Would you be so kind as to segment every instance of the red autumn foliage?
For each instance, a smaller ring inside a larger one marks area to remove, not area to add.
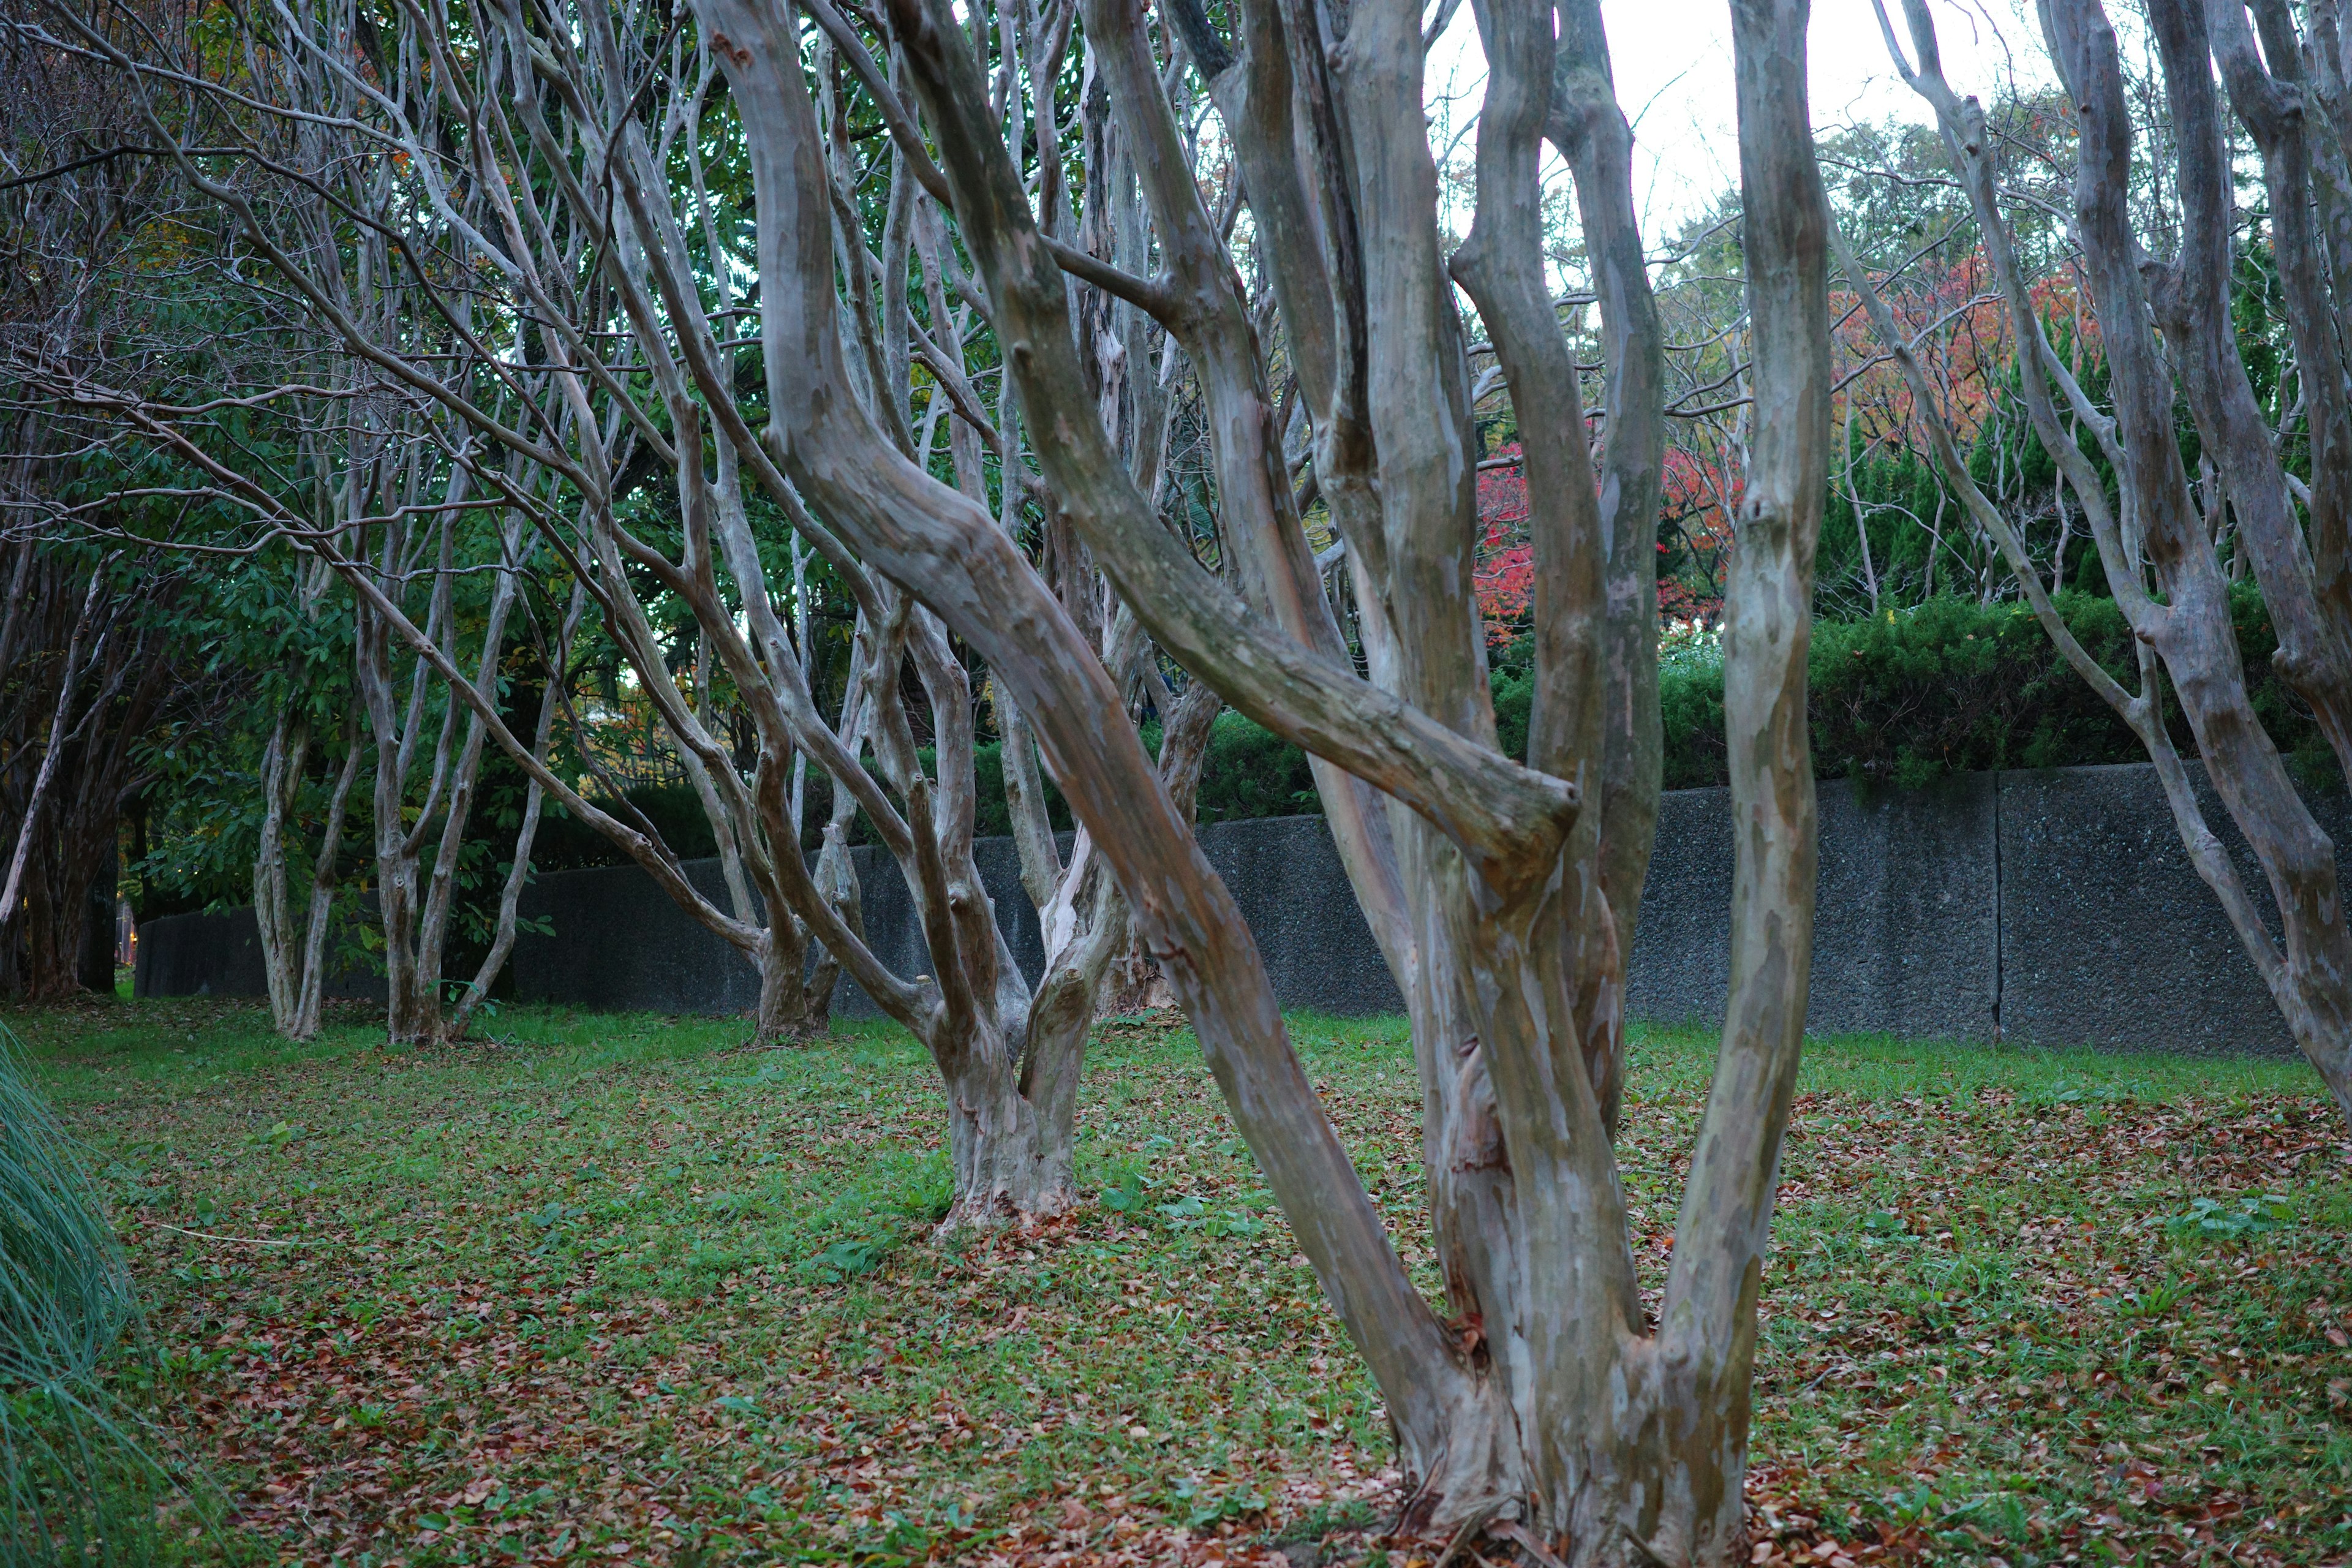
[[[1474,583],[1492,648],[1507,648],[1529,631],[1534,575],[1531,545],[1528,537],[1528,491],[1518,443],[1499,447],[1487,460],[1504,459],[1504,466],[1482,468],[1477,480],[1478,516],[1482,532]],[[1662,518],[1679,526],[1694,547],[1712,552],[1729,548],[1729,506],[1736,501],[1739,479],[1738,468],[1676,447],[1666,452]],[[1658,612],[1668,619],[1709,619],[1719,601],[1686,584],[1663,574],[1658,585]]]
[[[1528,505],[1524,468],[1517,464],[1522,447],[1514,442],[1497,449],[1493,458],[1514,459],[1510,466],[1481,469],[1477,478],[1477,507],[1481,538],[1474,580],[1480,611],[1486,626],[1491,647],[1507,647],[1528,629],[1533,582],[1532,551],[1527,533]]]

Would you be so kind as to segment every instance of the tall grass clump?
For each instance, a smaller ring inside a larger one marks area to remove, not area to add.
[[[134,1285],[100,1193],[76,1147],[31,1082],[18,1041],[0,1025],[0,1568],[70,1563],[146,1563],[160,1555],[155,1506],[161,1472],[139,1439],[136,1421],[106,1389],[102,1372],[110,1353],[138,1322]]]

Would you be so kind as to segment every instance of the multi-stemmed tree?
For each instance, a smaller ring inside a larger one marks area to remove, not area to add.
[[[205,452],[163,414],[84,385],[69,395],[123,414],[279,532],[333,565],[357,595],[362,625],[394,637],[451,685],[451,706],[383,714],[394,764],[414,760],[417,726],[470,709],[461,760],[473,763],[479,732],[498,740],[536,783],[624,846],[698,919],[761,963],[762,1034],[806,1026],[838,968],[932,1047],[950,1090],[961,1219],[1067,1206],[1078,1056],[1105,974],[1126,941],[1125,906],[1088,834],[1060,854],[1018,700],[994,691],[1024,877],[1046,937],[1046,971],[1033,989],[1000,933],[973,857],[976,701],[960,653],[929,611],[845,550],[748,434],[741,411],[761,344],[742,331],[734,211],[705,178],[706,148],[729,146],[713,57],[701,42],[625,34],[626,17],[581,12],[579,38],[518,7],[488,17],[421,23],[353,58],[348,42],[367,36],[351,12],[274,18],[262,80],[207,121],[214,139],[251,147],[232,175],[188,158],[184,168],[402,413],[407,466],[370,469],[442,487],[432,494],[367,493],[362,518],[323,523]],[[441,597],[417,614],[402,587],[478,569],[510,577],[517,517],[578,574],[624,659],[671,736],[717,829],[734,910],[697,890],[667,845],[565,784],[501,720],[488,665],[455,655]],[[877,264],[853,199],[866,174],[845,166],[837,137],[828,145],[828,242],[880,334],[853,391],[906,453],[940,454],[968,496],[995,483],[1008,530],[1042,495],[1021,462],[1007,395],[992,425],[972,390],[971,289],[911,181],[895,188]],[[1202,691],[1173,699],[1132,616],[1118,609],[1045,505],[1044,552],[1060,595],[1136,702],[1161,710],[1169,773],[1197,769],[1210,709]],[[928,973],[895,974],[862,940],[845,835],[858,813],[904,873],[926,942]],[[818,710],[805,574],[776,581],[769,564],[780,525],[793,524],[856,615],[837,716]],[[685,608],[752,740],[746,749],[713,720],[708,683],[672,669],[651,608],[656,594]],[[1150,487],[1165,444],[1152,366],[1097,378],[1095,396],[1128,417],[1127,458]],[[408,563],[394,539],[453,541],[458,518],[503,517],[499,561]],[[675,480],[678,533],[667,546],[623,514],[643,465]],[[804,862],[800,776],[811,760],[830,778],[835,804],[813,868]],[[1113,341],[1150,353],[1151,341],[1112,310],[1098,318],[1107,362]],[[80,27],[82,44],[136,74],[147,67],[96,26]],[[339,149],[278,160],[267,132]],[[915,321],[906,283],[911,256],[922,258],[924,321]],[[346,245],[313,242],[320,208],[349,226]],[[804,978],[810,933],[831,960]],[[919,690],[928,759],[907,709]],[[909,408],[918,346],[927,396]],[[397,828],[406,852],[431,810]],[[856,279],[898,279],[881,302]],[[403,524],[414,511],[439,519],[439,531]]]
[[[189,585],[146,641],[143,671],[169,671],[156,647],[217,676],[243,661],[223,700],[264,713],[265,736],[240,757],[236,738],[194,736],[167,764],[247,771],[257,784],[256,809],[218,838],[252,846],[251,884],[274,1022],[291,1038],[315,1034],[325,980],[341,828],[367,756],[390,1037],[404,1043],[461,1031],[507,957],[539,813],[535,789],[526,800],[480,969],[452,1001],[442,980],[474,839],[485,732],[370,613],[313,563],[253,569],[249,546],[215,532],[205,475],[230,472],[368,567],[380,597],[417,611],[433,638],[493,707],[500,700],[513,607],[533,541],[520,514],[475,504],[468,453],[446,449],[428,407],[347,353],[321,315],[430,363],[462,360],[473,336],[466,309],[436,315],[403,270],[398,234],[346,221],[352,205],[394,199],[397,174],[382,161],[335,173],[333,120],[364,94],[330,73],[303,79],[299,58],[251,63],[257,85],[308,79],[315,116],[281,121],[195,112],[180,125],[240,127],[267,164],[307,171],[271,209],[278,239],[318,289],[314,316],[240,274],[239,236],[212,231],[184,179],[157,176],[156,147],[118,141],[142,100],[140,82],[92,53],[29,47],[21,29],[11,39],[27,71],[0,96],[10,127],[37,123],[76,89],[109,112],[54,139],[67,147],[115,142],[82,166],[63,157],[5,193],[32,262],[7,300],[6,370],[26,425],[64,436],[37,482],[14,486],[5,526],[40,550],[92,536],[161,561],[179,551],[180,570],[145,573],[150,581]],[[315,853],[294,850],[314,757],[325,763],[323,826]],[[134,407],[146,425],[175,433],[160,461],[116,443],[117,422]],[[323,684],[349,696],[341,723],[322,720]],[[289,895],[289,868],[309,861],[310,888],[299,911]],[[320,655],[350,660],[343,681],[320,681]],[[157,18],[115,14],[109,22],[131,38]],[[145,191],[139,204],[106,199],[110,184]],[[331,758],[321,728],[342,731],[340,758]],[[226,634],[207,647],[196,626]],[[109,633],[123,653],[130,626]]]
[[[1825,216],[1804,109],[1802,5],[1737,5],[1757,410],[1727,628],[1738,846],[1732,1011],[1658,1327],[1643,1320],[1609,1138],[1616,1100],[1617,925],[1603,872],[1610,526],[1622,512],[1601,509],[1540,251],[1537,145],[1553,114],[1555,54],[1603,81],[1581,11],[1558,34],[1549,7],[1489,8],[1490,95],[1481,132],[1479,226],[1456,264],[1505,362],[1524,440],[1544,448],[1536,520],[1539,698],[1531,769],[1496,750],[1470,585],[1475,537],[1465,345],[1447,284],[1422,103],[1419,9],[1243,6],[1239,50],[1204,29],[1191,47],[1221,100],[1259,234],[1297,247],[1282,321],[1295,364],[1327,348],[1328,396],[1314,413],[1316,479],[1350,557],[1371,680],[1355,675],[1325,629],[1248,302],[1182,155],[1143,16],[1107,2],[1084,7],[1085,37],[1152,207],[1160,274],[1080,275],[1160,317],[1199,371],[1241,594],[1230,594],[1161,531],[1087,400],[1057,248],[1017,164],[982,62],[951,7],[898,0],[887,25],[913,100],[889,116],[910,164],[937,148],[960,238],[971,258],[1055,502],[1151,635],[1228,701],[1318,755],[1336,837],[1415,1011],[1433,1197],[1457,1315],[1449,1324],[1414,1292],[1285,1040],[1246,937],[1124,731],[1105,721],[1117,698],[1071,624],[980,508],[907,459],[848,390],[820,132],[792,17],[763,0],[705,0],[697,16],[729,76],[753,169],[772,449],[791,481],[878,570],[918,587],[1023,701],[1065,793],[1115,866],[1307,1255],[1386,1394],[1422,1521],[1459,1527],[1505,1519],[1580,1561],[1724,1561],[1737,1547],[1756,1290],[1804,1009],[1814,852],[1802,691],[1810,567],[1827,448]]]
[[[101,489],[126,471],[85,426],[0,374],[0,993],[47,1000],[113,986],[113,924],[122,816],[155,771],[147,745],[152,728],[209,718],[215,686],[170,635],[170,620],[190,580],[170,564],[79,528],[60,538],[47,528],[61,500]],[[181,193],[150,163],[120,155],[102,129],[118,121],[124,89],[108,72],[12,46],[0,68],[0,223],[11,259],[0,275],[0,355],[82,366],[105,354],[122,324],[109,277],[151,223],[173,214]]]
[[[165,619],[181,582],[112,552],[102,555],[30,538],[0,548],[0,994],[52,1002],[88,989],[110,994],[113,981],[113,916],[122,815],[152,772],[144,749],[152,726],[190,714],[205,692],[172,649]]]
[[[331,572],[310,556],[294,556],[289,563],[292,592],[280,602],[294,620],[276,669],[259,683],[264,698],[276,705],[263,745],[258,782],[260,816],[252,870],[253,906],[268,996],[276,1030],[289,1040],[315,1037],[322,1021],[326,984],[335,955],[332,944],[340,854],[352,796],[365,756],[357,708],[347,709],[341,723],[322,726],[316,706],[333,689],[313,690],[296,639],[327,619],[334,580]],[[331,769],[318,827],[308,830],[304,805],[314,750],[320,762]],[[290,892],[294,877],[308,869],[299,917]],[[332,761],[323,726],[340,741],[342,757]]]
[[[1420,8],[1255,1],[1219,23],[1180,4],[1152,18],[1115,0],[1047,9],[895,0],[886,16],[806,6],[892,144],[845,181],[841,82],[780,0],[707,0],[670,19],[516,1],[464,21],[407,12],[388,39],[351,16],[274,22],[273,47],[365,89],[331,121],[350,166],[398,168],[400,200],[349,208],[354,227],[400,236],[420,308],[442,321],[499,322],[499,342],[415,355],[362,329],[276,232],[253,192],[288,170],[183,152],[180,168],[359,357],[436,419],[437,446],[486,506],[520,511],[577,569],[667,724],[738,808],[773,923],[788,910],[934,1052],[951,1097],[950,1140],[967,1213],[1056,1201],[1055,1158],[1083,1021],[1020,983],[971,868],[969,681],[954,637],[982,661],[1008,740],[1025,731],[1084,831],[1067,863],[1045,862],[1020,744],[1011,767],[1051,949],[1083,976],[1129,918],[1188,1010],[1232,1110],[1392,1413],[1418,1526],[1496,1529],[1579,1563],[1727,1562],[1738,1547],[1756,1303],[1805,1005],[1815,862],[1803,690],[1811,572],[1829,437],[1824,203],[1810,150],[1800,0],[1736,3],[1753,406],[1726,628],[1737,866],[1730,1011],[1658,1319],[1643,1314],[1612,1143],[1622,1092],[1622,975],[1657,788],[1648,566],[1657,477],[1658,348],[1596,5],[1515,0],[1481,8],[1490,68],[1470,241],[1447,256],[1423,107]],[[1134,723],[1147,637],[1207,689],[1310,752],[1343,858],[1412,1009],[1445,1310],[1414,1289],[1289,1045],[1262,964],[1163,781]],[[1528,470],[1537,702],[1528,765],[1497,746],[1477,604],[1473,342],[1456,282],[1499,361]],[[914,893],[934,973],[910,980],[884,970],[808,871],[776,803],[803,753],[866,812]],[[333,536],[215,458],[212,483],[325,561],[550,792],[626,843],[632,833],[532,758],[473,679]],[[1571,158],[1609,342],[1606,445],[1596,458],[1545,255],[1539,160],[1548,135]],[[839,719],[820,714],[760,533],[772,514],[799,531],[858,608],[856,673]],[[1192,379],[1219,526],[1216,571],[1162,521],[1138,343]],[[640,574],[685,603],[751,713],[759,760],[739,769],[635,630]],[[1167,84],[1189,62],[1216,106],[1251,217],[1255,295],[1235,269],[1232,217],[1205,200]],[[676,477],[682,531],[674,553],[622,526],[614,476],[634,448]],[[1360,646],[1342,642],[1301,511],[1318,505],[1343,552]],[[1312,487],[1295,490],[1278,385],[1293,382]],[[1062,139],[1092,138],[1082,189],[1111,199],[1074,217]],[[79,46],[152,76],[154,66],[64,8]],[[984,324],[985,363],[941,338],[958,309]],[[910,669],[930,711],[928,766],[906,713]],[[320,116],[304,92],[235,113]],[[126,404],[121,416],[169,446],[171,422]],[[1073,124],[1059,87],[1074,58],[1084,89]],[[517,485],[491,447],[548,478]],[[1000,376],[992,421],[974,381]],[[731,200],[705,176],[726,156]]]
[[[2168,183],[2179,202],[2176,251],[2142,228],[2133,203],[2134,118],[2116,36],[2099,0],[2042,6],[2050,57],[2074,107],[2079,142],[2073,178],[2073,223],[2110,374],[2108,405],[2095,404],[2053,349],[2018,253],[1981,109],[1947,81],[1927,0],[1905,0],[1910,57],[1879,12],[1896,66],[1933,110],[2008,310],[2021,395],[2034,430],[2094,536],[2105,583],[2134,632],[2139,668],[2136,690],[2099,666],[2054,611],[2011,521],[1972,482],[1951,426],[1870,278],[1849,256],[1844,268],[1904,369],[1946,478],[2000,546],[2027,600],[2062,653],[2145,745],[2193,865],[2216,895],[2304,1054],[2352,1116],[2352,945],[2334,851],[2252,706],[2231,614],[2223,541],[2246,552],[2279,638],[2273,667],[2313,712],[2340,767],[2352,767],[2352,410],[2343,332],[2352,284],[2352,100],[2346,88],[2347,18],[2336,5],[2311,6],[2301,20],[2281,1],[2217,0],[2152,0],[2147,12],[2171,131]],[[2231,307],[2238,187],[2216,71],[2262,160],[2263,193],[2298,390],[2291,406],[2266,414],[2250,384]],[[2166,685],[2178,700],[2214,790],[2262,868],[2275,921],[2265,913],[2212,828],[2162,716]],[[2213,482],[2191,481],[2174,412],[2186,405]],[[2115,494],[2076,440],[2075,426],[2088,429],[2116,478]]]

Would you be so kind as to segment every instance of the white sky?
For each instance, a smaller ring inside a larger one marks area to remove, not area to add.
[[[1654,247],[1683,220],[1704,209],[1715,194],[1737,183],[1737,150],[1728,7],[1725,0],[1601,0],[1620,102],[1635,126],[1634,179],[1645,237]],[[1891,68],[1870,0],[1814,0],[1810,31],[1811,102],[1817,128],[1895,117],[1927,123],[1931,117]],[[1990,100],[2005,80],[2039,88],[2052,80],[2029,0],[1932,0],[1948,78],[1958,91]],[[1475,100],[1485,72],[1472,7],[1465,4],[1432,53],[1427,79],[1432,95],[1464,94],[1465,106]],[[1900,5],[1888,0],[1889,15],[1902,26]]]

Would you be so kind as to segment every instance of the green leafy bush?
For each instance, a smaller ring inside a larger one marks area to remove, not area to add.
[[[1819,776],[1859,778],[1916,789],[1951,773],[2144,762],[2138,742],[2060,657],[2025,605],[1943,598],[1860,622],[1816,622],[1809,668],[1813,751]],[[1660,679],[1664,787],[1677,790],[1727,783],[1721,648],[1715,639],[1685,637],[1662,649]],[[1236,713],[1221,717],[1202,784],[1202,822],[1317,810],[1303,754]],[[2275,638],[2257,590],[2245,583],[2231,589],[2232,611],[2256,712],[2284,751],[2315,754],[2323,745],[2307,710],[2272,673]],[[2135,688],[2138,679],[2130,632],[2111,598],[2069,592],[2057,596],[2057,606],[2078,639],[2104,666]],[[1506,666],[1492,677],[1498,735],[1511,754],[1524,759],[1534,681],[1525,668]],[[2176,744],[2191,755],[2195,744],[2175,704],[2166,705]]]
[[[2139,742],[2061,658],[2024,605],[1945,597],[1864,620],[1815,622],[1808,672],[1816,773],[1916,789],[1960,773],[2145,762]],[[1199,791],[1197,820],[1203,824],[1320,813],[1306,754],[1239,712],[1227,710],[1214,721]],[[1722,786],[1727,780],[1720,639],[1686,631],[1670,637],[1659,658],[1664,788]],[[2270,665],[2276,640],[2254,584],[2234,584],[2231,604],[2256,712],[2284,752],[2324,761],[2325,745],[2305,707],[2276,679]],[[2112,598],[2068,591],[2056,596],[2057,607],[2083,646],[2129,687],[2138,682],[2132,637]],[[1529,638],[1501,653],[1491,679],[1498,736],[1509,755],[1525,759],[1533,692]],[[688,789],[633,790],[630,798],[684,855],[711,854],[709,832]],[[616,863],[619,856],[583,826],[552,817],[541,829],[539,868]],[[983,837],[1011,833],[1000,745],[976,747],[975,831]],[[813,771],[807,847],[814,852],[830,792]],[[1044,787],[1049,818],[1060,832],[1073,826],[1066,802],[1048,779]],[[2176,704],[2166,706],[2176,745],[2191,756],[2195,744]],[[852,841],[874,841],[861,813]],[[1146,747],[1157,752],[1158,725],[1144,726]]]
[[[2166,1230],[2173,1238],[2189,1240],[2240,1240],[2275,1230],[2290,1223],[2294,1217],[2293,1202],[2279,1194],[2242,1194],[2232,1203],[2203,1195],[2193,1200],[2188,1211],[2166,1220]]]
[[[1822,777],[1853,777],[1916,789],[1955,773],[2144,762],[2145,752],[2129,731],[2062,658],[2025,605],[1944,598],[1862,621],[1817,623],[1810,659],[1810,705],[1816,770]],[[1725,782],[1720,658],[1664,671],[1668,788]],[[2233,617],[2256,710],[2284,751],[2306,751],[2320,743],[2307,710],[2276,680],[2270,665],[2276,641],[2258,593],[2246,583],[2231,590]],[[2057,608],[2083,647],[2129,687],[2137,686],[2137,657],[2128,627],[2112,598],[2069,592],[2057,596]],[[2195,745],[2176,705],[2166,704],[2175,743],[2188,755]]]
[[[716,855],[716,842],[698,798],[688,784],[641,785],[626,792],[625,800],[637,816],[625,819],[648,822],[678,855],[688,859]],[[547,802],[533,846],[532,865],[541,873],[584,867],[624,864],[624,857],[601,832],[571,816],[559,803]]]

